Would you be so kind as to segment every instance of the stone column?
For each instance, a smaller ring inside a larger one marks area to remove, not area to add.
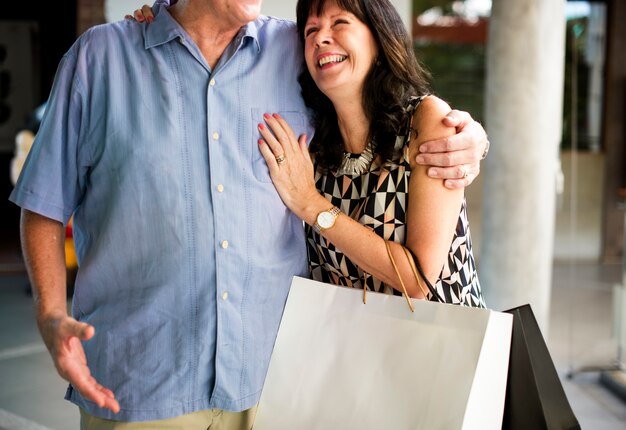
[[[555,180],[562,126],[562,100],[564,77],[565,39],[565,0],[494,0],[490,22],[487,59],[486,110],[486,127],[491,143],[490,153],[483,167],[484,183],[479,274],[489,308],[500,310],[530,302],[544,334],[548,331],[553,253],[555,209]]]

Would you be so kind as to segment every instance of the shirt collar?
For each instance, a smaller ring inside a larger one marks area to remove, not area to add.
[[[170,14],[167,10],[167,4],[159,2],[154,2],[153,9],[155,17],[153,22],[148,25],[144,25],[144,38],[145,49],[149,49],[180,38],[185,39],[189,39],[188,34]],[[258,53],[261,48],[258,35],[258,29],[267,18],[261,15],[260,17],[242,27],[235,38],[234,41],[235,46],[239,46],[244,40],[248,38],[254,41]]]
[[[153,6],[154,20],[151,24],[143,25],[144,39],[145,49],[149,49],[179,38],[184,38],[187,34],[178,23],[169,13],[167,10],[167,5],[156,1]]]

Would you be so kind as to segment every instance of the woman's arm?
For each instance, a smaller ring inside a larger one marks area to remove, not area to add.
[[[266,115],[265,120],[268,126],[259,123],[259,130],[263,137],[259,142],[259,147],[267,163],[272,180],[281,198],[287,207],[306,223],[313,226],[319,213],[332,207],[331,203],[319,193],[315,187],[313,164],[306,143],[306,135],[296,139],[290,126],[277,115],[272,116]],[[383,239],[371,230],[341,212],[330,229],[323,230],[320,234],[330,241],[358,266],[370,274],[401,292],[401,285],[389,259]],[[409,296],[423,298],[406,259],[399,244],[391,243],[391,250],[399,267]]]
[[[259,124],[259,129],[264,139],[259,140],[260,149],[267,163],[273,181],[284,203],[299,217],[309,225],[314,225],[318,214],[332,206],[329,201],[319,194],[315,187],[313,167],[304,136],[297,140],[288,124],[281,117],[265,115],[265,121],[272,131],[264,124]],[[389,259],[383,239],[371,230],[344,214],[339,214],[333,227],[322,231],[322,235],[365,271],[398,290],[402,291],[397,275]],[[432,209],[421,211],[411,210],[415,205],[411,204],[409,208],[413,213],[409,215],[411,220],[410,231],[415,223],[426,222],[428,228],[423,228],[430,236],[423,242],[430,246],[437,245],[437,251],[443,255],[419,261],[430,281],[436,280],[446,258],[458,216],[458,211],[448,230],[451,234],[439,233],[436,221],[420,219],[434,213],[436,219],[452,219],[452,216],[442,217],[435,211],[443,205],[430,203]],[[421,199],[428,197],[431,189],[436,190],[438,199],[442,195],[448,199],[458,195],[453,204],[445,203],[451,207],[457,204],[459,210],[463,191],[445,189],[442,180],[434,180],[427,177],[424,170],[413,169],[410,193],[421,193]],[[391,249],[408,292],[409,296],[423,298],[423,296],[400,244],[390,243]],[[434,126],[420,134],[419,139],[432,138],[438,130],[440,138],[445,132],[452,133],[443,126],[441,131]],[[421,260],[423,254],[430,252],[425,245],[418,243],[409,245]],[[430,111],[429,109],[420,109],[418,126],[422,127],[434,120],[430,117],[422,121],[421,116]],[[416,140],[410,145],[412,147],[424,140]],[[439,123],[446,111],[437,119]],[[428,102],[426,108],[432,103]]]
[[[464,194],[464,188],[450,189],[445,187],[442,180],[432,178],[427,175],[428,166],[419,165],[414,161],[420,145],[427,141],[453,135],[455,130],[444,125],[442,120],[451,108],[443,101],[433,96],[429,96],[421,102],[414,115],[412,127],[419,133],[411,140],[409,158],[412,170],[409,185],[406,246],[414,252],[429,282],[435,284],[447,258],[458,220]],[[400,283],[388,257],[383,240],[372,231],[347,216],[339,216],[333,228],[322,234],[360,267],[389,285],[401,291]],[[421,297],[420,291],[405,255],[397,244],[391,244],[391,250],[397,263],[399,271],[411,296]],[[309,218],[306,222],[310,224],[315,223],[315,218]],[[324,198],[326,206],[331,206]]]
[[[416,110],[413,119],[413,128],[419,132],[411,141],[409,158],[412,170],[409,186],[409,199],[407,211],[407,230],[406,245],[416,254],[427,278],[432,283],[437,280],[448,254],[458,219],[464,195],[464,188],[450,189],[445,187],[441,179],[434,179],[427,175],[428,166],[418,164],[414,161],[420,145],[425,142],[434,139],[453,135],[455,131],[442,123],[442,119],[449,113],[450,107],[443,101],[432,95],[423,100]]]

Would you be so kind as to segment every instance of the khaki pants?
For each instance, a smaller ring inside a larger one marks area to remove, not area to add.
[[[213,409],[196,412],[169,419],[156,421],[132,422],[124,422],[102,419],[89,414],[80,408],[81,422],[81,430],[251,430],[256,413],[257,408],[256,406],[238,413],[225,411],[218,409]]]

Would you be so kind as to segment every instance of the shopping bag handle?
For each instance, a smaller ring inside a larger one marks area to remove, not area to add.
[[[426,277],[417,257],[411,249],[407,247],[403,247],[405,252],[410,254],[411,258],[407,255],[415,276],[419,286],[419,276],[415,271],[415,267],[426,284],[431,294],[437,301],[441,303],[445,303],[445,300],[440,296],[438,292]]]
[[[403,250],[411,268],[417,283],[424,297],[428,299],[428,294],[425,290],[422,284],[422,280],[425,282],[432,297],[433,297],[439,302],[443,303],[445,302],[433,286],[426,277],[420,264],[416,256],[411,249],[400,244],[399,244]],[[388,255],[402,288],[403,294],[411,311],[414,312],[414,308],[407,292],[406,287],[401,276],[397,265],[390,248],[389,241],[385,240],[385,244]],[[364,278],[363,283],[363,303],[367,304],[367,284]]]
[[[432,298],[433,297],[439,302],[443,303],[445,302],[433,286],[426,277],[420,264],[416,256],[411,249],[400,244],[408,261],[418,285],[424,297],[428,299],[428,294],[424,288],[421,281],[423,280],[427,285]],[[401,285],[403,293],[411,312],[415,312],[407,291],[394,258],[388,241],[385,240],[385,244],[387,253]],[[363,282],[363,303],[366,304],[366,297],[367,287],[365,282]]]
[[[389,242],[385,240],[386,250],[395,272],[398,277],[400,283],[402,288],[403,294],[406,300],[408,305],[411,312],[414,312],[414,308],[410,298],[407,291],[404,283],[390,248]],[[404,246],[400,245],[404,250],[406,256],[411,266],[413,272],[417,281],[418,285],[424,297],[427,297],[427,294],[422,285],[411,257]],[[363,303],[366,304],[367,285],[365,281],[363,283]]]
[[[384,240],[388,256],[397,275],[399,279],[403,292],[403,294],[406,299],[411,312],[414,312],[414,308],[411,302],[411,300],[408,294],[404,283],[400,275],[399,270],[396,263],[390,248],[389,242],[386,240]],[[424,295],[426,298],[426,295],[421,284],[418,279],[418,284]],[[400,246],[404,248],[401,244]],[[365,300],[365,294],[364,297]]]

